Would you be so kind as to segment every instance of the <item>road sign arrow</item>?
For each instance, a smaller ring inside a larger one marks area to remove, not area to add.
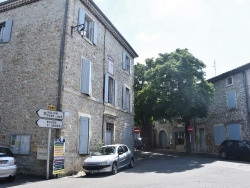
[[[38,117],[53,119],[57,119],[62,120],[63,118],[63,112],[58,111],[54,111],[48,110],[40,109],[37,111],[35,112],[40,116]]]
[[[63,122],[59,120],[55,120],[43,119],[38,119],[36,122],[36,123],[39,127],[52,128],[61,129],[63,125]]]

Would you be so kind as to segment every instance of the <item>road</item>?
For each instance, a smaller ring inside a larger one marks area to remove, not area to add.
[[[115,175],[101,174],[90,176],[84,176],[84,175],[76,177],[73,176],[47,180],[41,179],[25,180],[25,178],[19,179],[17,178],[15,182],[11,183],[4,182],[0,183],[1,188],[9,187],[28,188],[66,188],[70,187],[75,188],[130,188],[150,188],[154,187],[159,188],[173,187],[202,188],[210,187],[229,188],[241,188],[250,186],[250,161],[231,160],[221,160],[218,156],[194,154],[190,155],[178,153],[141,152],[136,155],[137,160],[133,169],[125,168]]]

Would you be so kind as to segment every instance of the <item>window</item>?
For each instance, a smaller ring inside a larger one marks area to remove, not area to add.
[[[108,72],[112,75],[114,75],[114,60],[110,57],[108,57]]]
[[[132,92],[128,87],[124,86],[123,87],[123,104],[122,102],[123,106],[123,109],[128,111],[132,112]]]
[[[131,74],[132,65],[131,60],[125,52],[123,52],[122,65],[123,69],[128,73]]]
[[[84,24],[85,29],[84,27],[85,33],[86,31],[85,38],[86,38],[92,42],[93,42],[96,46],[97,42],[98,26],[96,22],[95,22],[90,18],[91,17],[87,15],[84,10],[80,8],[79,10],[78,25]],[[79,27],[78,26],[78,31],[79,31],[83,28]]]
[[[228,91],[226,92],[227,100],[227,105],[228,109],[235,109],[236,107],[236,92],[234,91]]]
[[[233,77],[230,77],[226,78],[226,86],[234,85],[233,84]]]
[[[106,128],[106,145],[109,145],[113,143],[113,137],[114,129],[114,125],[109,123],[107,123]]]
[[[175,136],[176,140],[175,138],[176,145],[183,145],[185,141],[184,142],[185,139],[184,132],[178,132],[180,133],[175,133]]]
[[[213,128],[214,137],[215,145],[219,145],[225,140],[226,136],[225,137],[226,131],[226,130],[224,126],[225,125],[215,125]]]
[[[12,20],[7,20],[4,22],[0,23],[0,43],[6,43],[10,41],[11,36],[12,24]]]
[[[105,78],[105,86],[104,101],[107,103],[109,103],[113,105],[117,106],[117,97],[118,81],[115,80],[114,77],[113,77],[108,73],[106,73]]]
[[[79,154],[88,154],[89,152],[89,117],[83,116],[81,116],[80,119],[79,137]]]
[[[91,62],[88,60],[87,59],[83,59],[82,62],[82,68],[81,85],[81,92],[84,94],[91,95],[92,93],[91,75]]]
[[[233,140],[241,140],[240,131],[240,124],[231,124],[227,126],[228,134],[228,139]]]

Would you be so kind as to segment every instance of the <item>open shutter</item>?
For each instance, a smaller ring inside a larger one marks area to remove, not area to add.
[[[133,74],[132,73],[133,64],[131,59],[129,59],[130,67],[129,74]]]
[[[114,90],[115,94],[114,92],[115,101],[115,105],[117,108],[118,104],[118,80],[115,80],[115,89]]]
[[[96,46],[97,45],[98,31],[98,25],[95,21],[94,23],[94,35],[93,42]]]
[[[130,109],[129,109],[131,113],[133,110],[133,93],[131,89],[130,91]]]
[[[124,51],[122,54],[122,67],[125,71],[126,69],[126,53]]]
[[[3,38],[2,42],[5,43],[10,41],[12,28],[12,20],[8,19],[10,20],[6,20],[4,29]]]
[[[89,147],[89,119],[90,118],[81,116],[80,119],[80,124],[79,141],[79,154],[88,154],[89,152],[88,153]]]
[[[123,94],[122,97],[122,107],[125,111],[127,109],[126,102],[126,88],[127,87],[123,86],[122,93]]]
[[[82,64],[82,73],[81,88],[82,93],[85,94],[91,95],[91,64],[89,60],[85,59],[83,59]]]
[[[79,8],[78,22],[78,25],[84,24],[85,22],[85,11],[83,9]],[[85,26],[80,26],[82,27],[78,27],[78,28],[79,33],[82,28],[83,27]]]
[[[235,91],[227,91],[227,104],[229,109],[236,108],[236,95]]]
[[[104,102],[108,103],[108,95],[109,91],[108,93],[109,89],[108,83],[109,81],[109,76],[107,72],[105,75],[105,84],[104,88],[105,86],[104,93]]]

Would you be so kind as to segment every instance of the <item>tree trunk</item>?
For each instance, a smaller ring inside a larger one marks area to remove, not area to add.
[[[184,118],[185,126],[185,131],[186,145],[186,152],[190,154],[191,154],[191,145],[190,138],[191,134],[188,132],[188,128],[190,125],[190,120],[188,118]]]

